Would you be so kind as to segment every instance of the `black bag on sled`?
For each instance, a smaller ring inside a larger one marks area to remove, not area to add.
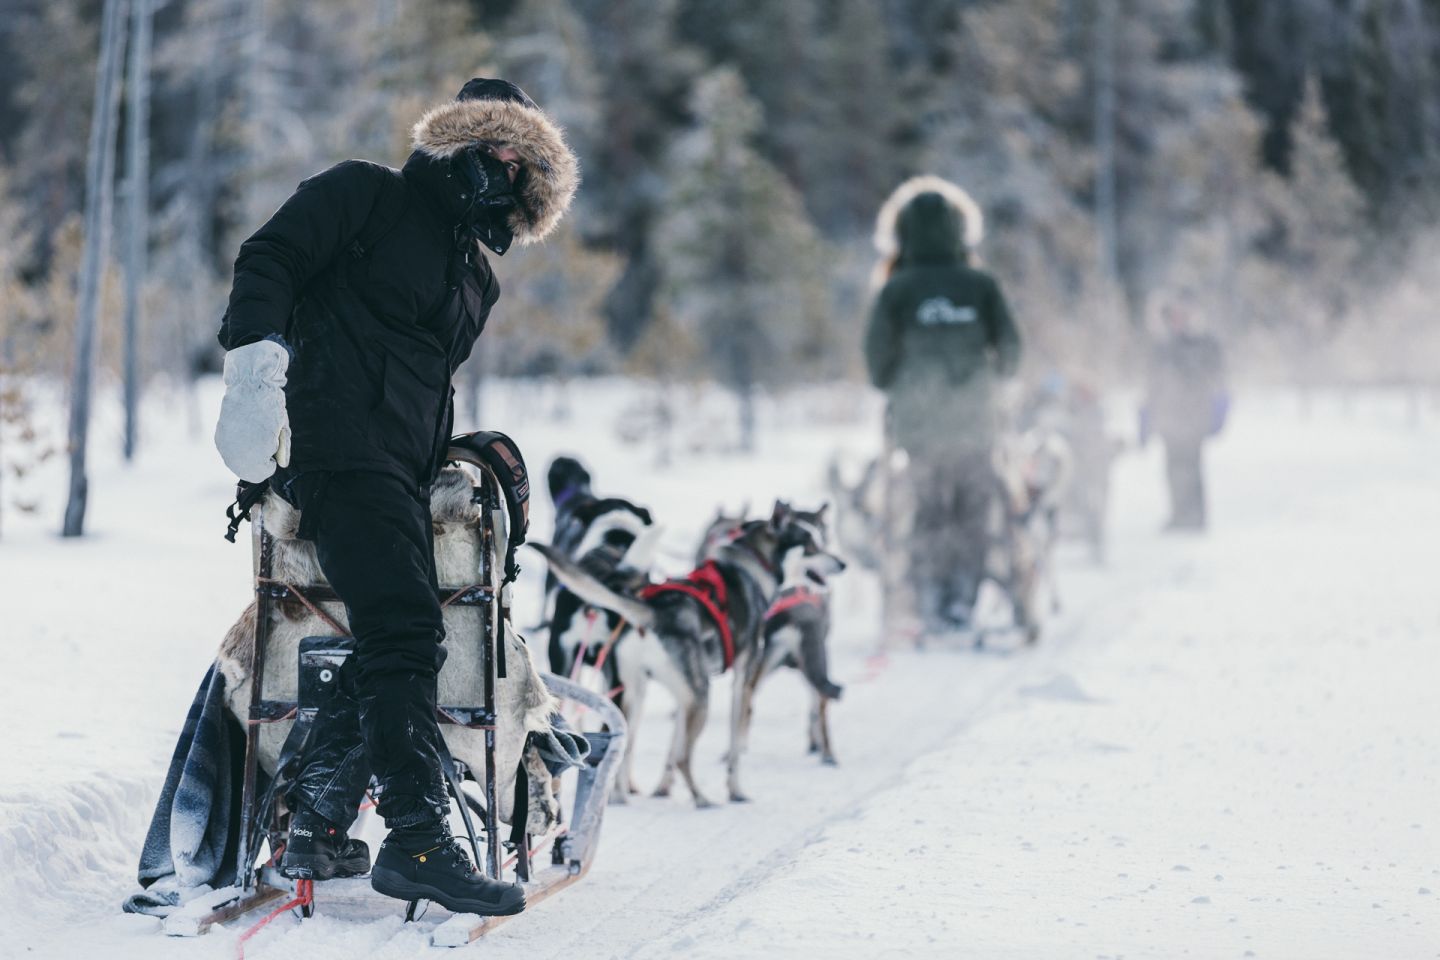
[[[530,488],[527,468],[517,444],[507,435],[497,431],[479,431],[474,433],[458,435],[450,440],[447,458],[452,461],[463,461],[488,466],[499,481],[509,516],[505,580],[512,583],[520,571],[515,559],[518,548],[526,542]]]

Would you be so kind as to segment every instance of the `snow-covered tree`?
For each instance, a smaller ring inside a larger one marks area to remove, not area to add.
[[[697,126],[678,143],[671,160],[672,188],[660,226],[658,254],[665,273],[665,294],[677,320],[703,348],[704,367],[693,374],[712,373],[737,393],[741,404],[742,443],[748,450],[753,442],[753,395],[756,388],[814,370],[830,344],[832,318],[827,306],[822,246],[793,187],[753,147],[762,114],[736,70],[724,67],[704,76],[697,85],[693,106]]]

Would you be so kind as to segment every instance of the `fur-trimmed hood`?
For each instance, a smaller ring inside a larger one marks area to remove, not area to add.
[[[471,99],[446,102],[428,111],[412,128],[412,148],[436,159],[448,159],[477,140],[510,146],[519,153],[524,169],[517,187],[518,201],[509,219],[515,239],[522,245],[541,241],[553,230],[568,209],[580,180],[578,160],[564,139],[563,130],[539,109],[513,100]]]
[[[926,194],[938,194],[954,213],[964,251],[975,251],[982,241],[984,232],[983,214],[979,206],[967,192],[953,183],[934,175],[922,175],[907,180],[897,187],[882,205],[878,213],[873,238],[875,247],[883,259],[893,261],[901,256],[907,243],[907,228],[914,228],[905,212],[916,199]]]

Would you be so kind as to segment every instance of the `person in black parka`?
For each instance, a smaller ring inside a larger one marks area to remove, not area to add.
[[[936,176],[918,176],[899,185],[878,214],[874,241],[882,257],[876,279],[882,282],[874,299],[863,345],[872,384],[888,395],[888,426],[896,445],[908,453],[908,473],[916,501],[909,565],[917,616],[923,628],[939,633],[968,628],[985,567],[991,510],[996,484],[992,460],[997,382],[1014,375],[1020,360],[1021,339],[997,280],[976,265],[974,252],[983,234],[981,210],[963,189]]]
[[[435,709],[444,630],[436,586],[428,490],[444,462],[453,423],[453,376],[480,334],[501,291],[485,255],[543,239],[565,214],[578,184],[578,165],[559,128],[517,87],[507,81],[476,78],[453,100],[426,113],[413,128],[413,151],[400,171],[356,159],[341,163],[307,180],[241,247],[219,340],[226,349],[226,388],[215,440],[225,462],[244,482],[267,482],[302,511],[300,536],[314,540],[321,569],[344,603],[357,644],[350,685],[359,704],[359,718],[319,718],[310,738],[315,747],[287,800],[293,813],[282,868],[288,875],[321,878],[365,871],[369,850],[345,837],[371,771],[380,783],[378,809],[390,831],[376,858],[371,885],[399,899],[431,898],[457,913],[506,914],[525,907],[521,888],[484,879],[450,834]]]

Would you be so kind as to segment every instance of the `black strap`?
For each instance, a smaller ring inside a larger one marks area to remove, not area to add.
[[[395,226],[406,211],[404,182],[396,175],[387,173],[374,205],[355,240],[348,246],[348,251],[355,259],[362,259],[370,254]]]
[[[524,839],[528,825],[529,803],[529,776],[522,749],[521,758],[517,765],[511,827],[509,842],[518,848]],[[525,749],[529,749],[528,737]]]
[[[250,511],[264,496],[269,488],[269,479],[256,483],[240,480],[237,484],[236,499],[226,509],[228,523],[224,539],[235,544],[240,522],[250,520]]]
[[[462,788],[461,778],[454,759],[443,736],[439,740],[439,748],[444,776],[461,814],[462,820],[467,833],[476,867],[483,863],[480,853],[475,828],[469,810],[468,799]],[[487,836],[487,844],[493,843],[495,839]]]

